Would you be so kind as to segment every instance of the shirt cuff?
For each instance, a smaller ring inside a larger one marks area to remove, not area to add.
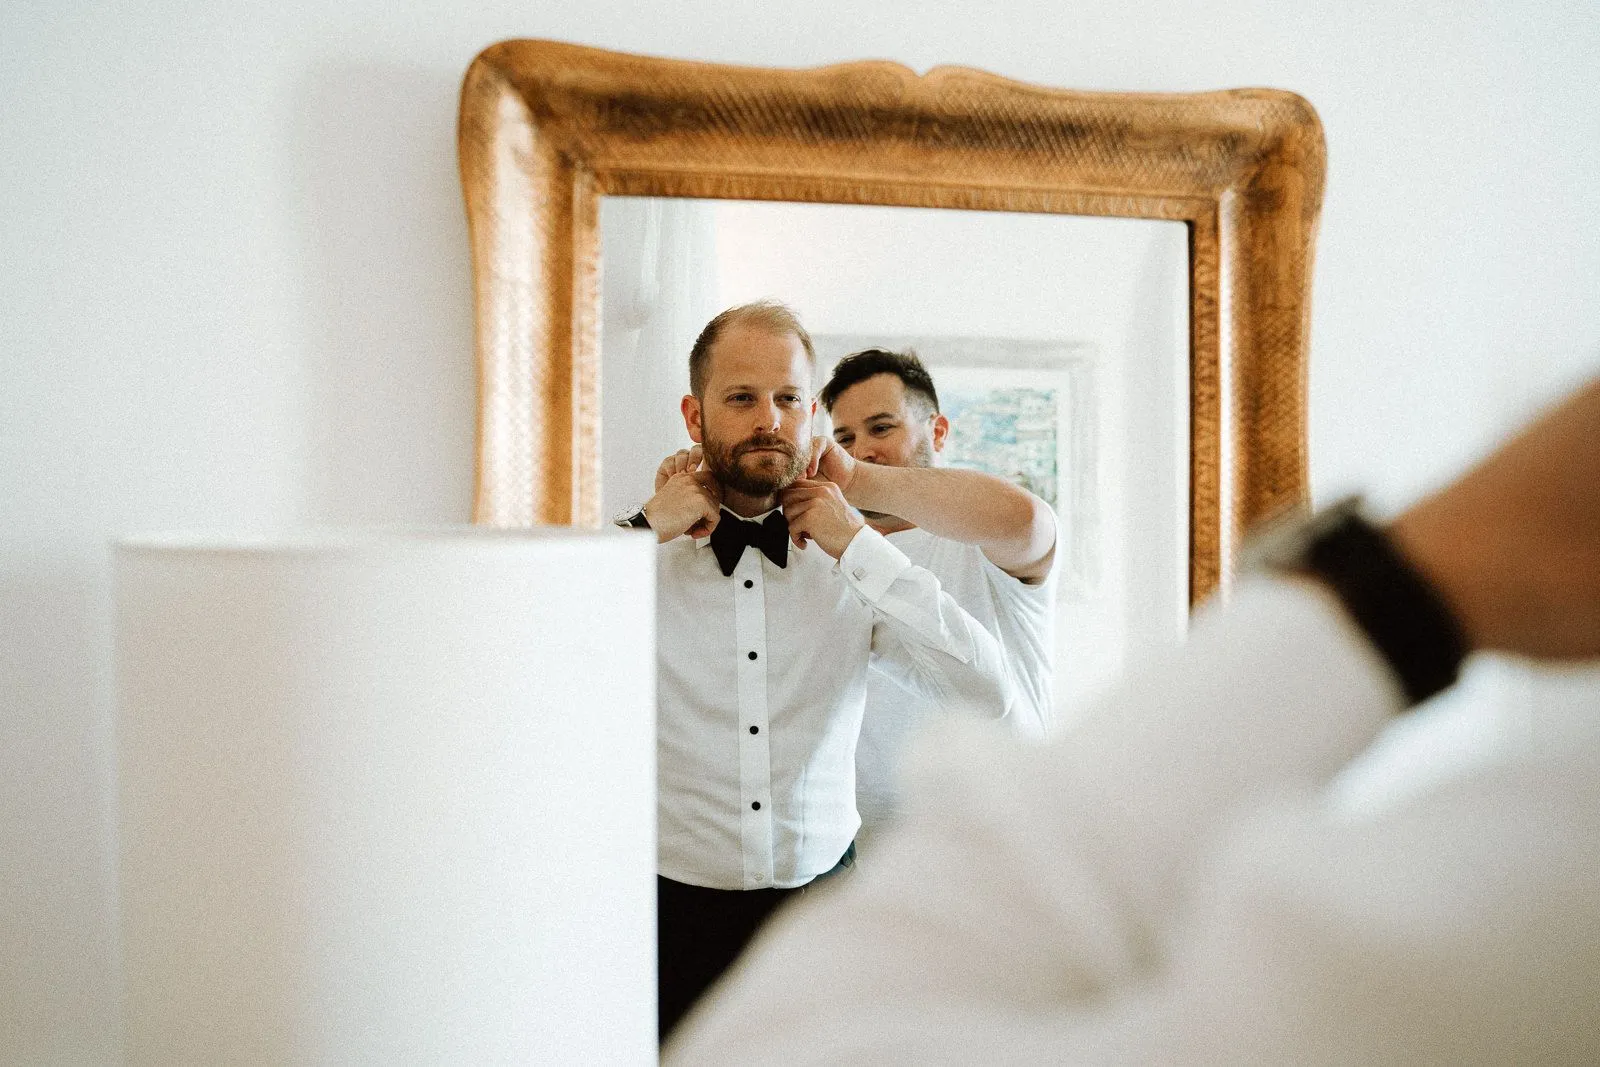
[[[876,530],[864,525],[852,539],[838,560],[838,567],[849,585],[869,603],[876,604],[893,584],[913,565],[908,557]]]

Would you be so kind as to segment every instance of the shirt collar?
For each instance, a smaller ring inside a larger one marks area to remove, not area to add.
[[[725,506],[721,506],[721,511],[738,520],[760,523],[768,516],[775,512],[781,511],[781,505],[754,516],[747,518],[737,515]],[[710,542],[710,534],[694,538],[695,548],[706,548]]]

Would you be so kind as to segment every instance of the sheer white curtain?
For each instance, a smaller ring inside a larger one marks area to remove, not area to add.
[[[705,201],[609,197],[602,200],[601,434],[603,515],[608,518],[647,500],[653,489],[653,474],[662,457],[688,443],[679,409],[680,398],[688,391],[687,357],[692,343],[705,323],[720,310],[714,205]]]

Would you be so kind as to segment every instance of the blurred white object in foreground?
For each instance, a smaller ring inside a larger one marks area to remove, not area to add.
[[[254,541],[176,537],[125,540],[116,547],[120,847],[126,1055],[129,1063],[654,1062],[654,540],[616,531],[448,529],[320,532]]]

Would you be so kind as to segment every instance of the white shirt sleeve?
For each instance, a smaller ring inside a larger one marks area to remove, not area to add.
[[[1492,772],[1365,824],[1340,818],[1317,795],[1335,773],[1368,745],[1403,701],[1392,675],[1329,599],[1299,584],[1261,581],[1240,586],[1231,605],[1201,613],[1183,651],[1121,688],[1078,728],[1049,745],[1029,747],[969,723],[949,722],[912,771],[906,822],[874,865],[780,917],[668,1048],[668,1063],[1410,1063],[1597,1062],[1600,1052],[1600,784],[1596,752],[1562,766]]]
[[[1015,695],[1011,725],[1019,737],[1042,741],[1054,732],[1057,720],[1054,692],[1057,599],[1063,562],[1060,558],[1060,526],[1053,510],[1044,505],[1056,533],[1050,569],[1042,580],[1032,583],[1022,581],[1002,569],[979,550],[975,552],[978,576],[993,605],[996,630],[1005,653]]]
[[[951,710],[982,719],[1001,719],[1011,713],[1016,697],[1000,642],[949,595],[930,571],[913,564],[903,552],[870,527],[862,527],[841,555],[837,566],[851,589],[873,608],[872,666],[904,687],[928,699],[939,701]]]

